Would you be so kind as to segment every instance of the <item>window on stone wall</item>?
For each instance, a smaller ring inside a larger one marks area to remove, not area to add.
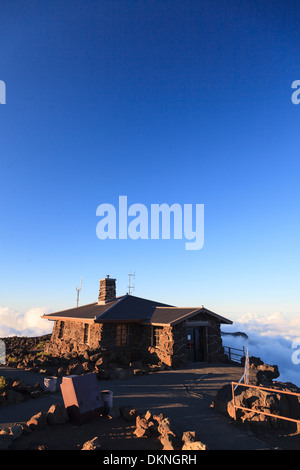
[[[126,346],[127,344],[127,325],[123,324],[121,324],[116,326],[116,346]]]
[[[60,338],[60,340],[63,336],[64,326],[64,321],[60,321],[59,331],[58,334],[58,338]]]
[[[84,343],[87,344],[89,343],[90,327],[90,325],[86,323],[84,325]]]
[[[153,334],[152,338],[153,346],[158,346],[160,342],[160,336],[162,331],[162,327],[155,327],[154,325],[153,330]]]

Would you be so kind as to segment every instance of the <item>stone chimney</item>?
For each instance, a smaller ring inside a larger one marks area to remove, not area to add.
[[[108,274],[105,278],[100,280],[100,286],[98,300],[98,305],[105,304],[116,299],[116,279],[111,279]]]

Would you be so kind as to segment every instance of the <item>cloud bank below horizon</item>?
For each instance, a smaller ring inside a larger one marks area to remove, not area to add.
[[[24,313],[15,310],[8,307],[0,307],[0,337],[19,336],[29,336],[27,337],[40,336],[46,334],[51,333],[52,329],[52,323],[41,318],[42,315],[46,313],[52,313],[45,307],[35,307],[28,310]]]
[[[240,349],[244,346],[248,348],[249,356],[260,357],[264,363],[274,365],[278,365],[280,376],[277,380],[284,382],[291,382],[300,387],[300,320],[299,316],[286,316],[279,312],[267,315],[259,315],[254,313],[250,313],[242,316],[231,325],[222,325],[222,332],[243,332],[248,335],[248,339],[241,337],[236,337],[223,335],[222,339],[224,346],[236,347]]]

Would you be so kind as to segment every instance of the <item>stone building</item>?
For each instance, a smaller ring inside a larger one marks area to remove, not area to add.
[[[55,356],[72,352],[82,353],[86,350],[108,352],[113,352],[123,362],[131,362],[139,360],[150,363],[160,363],[175,367],[187,362],[202,361],[214,362],[219,360],[223,354],[220,324],[232,324],[231,321],[203,307],[191,308],[180,308],[127,294],[116,298],[116,280],[108,276],[100,281],[100,286],[98,302],[50,314],[43,315],[43,318],[54,321],[54,325],[50,343],[48,345],[48,352]]]

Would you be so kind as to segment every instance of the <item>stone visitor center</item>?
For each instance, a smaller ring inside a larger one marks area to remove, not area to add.
[[[173,367],[183,365],[187,362],[201,361],[216,362],[222,358],[223,352],[220,324],[233,324],[231,321],[207,309],[203,306],[196,308],[180,308],[127,294],[116,298],[116,280],[107,276],[100,280],[100,288],[98,302],[50,314],[46,314],[41,317],[55,322],[47,352],[55,356],[74,352],[81,354],[88,350],[95,350],[104,352],[113,352],[126,362],[140,361],[163,364]]]

